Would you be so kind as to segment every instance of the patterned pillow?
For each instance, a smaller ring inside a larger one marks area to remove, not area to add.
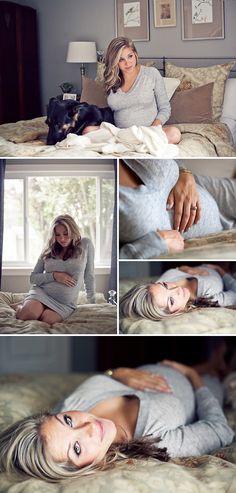
[[[225,83],[229,75],[231,69],[232,69],[236,62],[232,60],[232,62],[226,64],[210,66],[210,67],[191,68],[185,67],[179,67],[169,63],[166,64],[166,77],[173,77],[182,79],[184,78],[191,82],[192,88],[204,85],[214,81],[213,95],[212,108],[213,116],[213,120],[219,120],[222,112],[222,109],[224,94]]]

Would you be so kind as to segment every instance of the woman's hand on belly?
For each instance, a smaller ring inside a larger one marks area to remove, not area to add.
[[[205,276],[209,276],[209,272],[205,269],[201,267],[192,267],[183,265],[178,268],[181,271],[194,276],[195,275]]]
[[[160,231],[158,230],[157,232],[159,235],[166,243],[168,250],[169,253],[175,253],[183,251],[184,247],[184,240],[180,233],[178,231],[174,230]]]
[[[111,377],[130,387],[139,390],[147,390],[160,391],[166,393],[173,392],[167,381],[162,375],[155,374],[145,370],[141,370],[126,368],[121,367],[114,370]]]
[[[163,360],[161,363],[178,371],[188,378],[190,381],[192,385],[195,390],[200,388],[204,386],[204,383],[201,377],[198,373],[194,368],[175,361],[167,360]]]
[[[53,272],[53,276],[55,280],[56,281],[60,283],[64,284],[68,286],[75,286],[77,283],[75,279],[68,274],[63,272]]]
[[[167,210],[174,208],[174,221],[173,228],[182,232],[186,231],[194,224],[198,223],[201,216],[201,208],[198,191],[196,185],[195,180],[192,174],[182,171],[184,172],[180,172],[179,178],[176,184],[171,191],[168,197],[167,202]]]

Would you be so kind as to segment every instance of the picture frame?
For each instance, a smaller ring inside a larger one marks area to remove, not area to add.
[[[154,27],[175,27],[176,25],[176,0],[153,0],[154,8]]]
[[[149,26],[149,0],[116,0],[115,8],[116,28],[116,36],[122,36],[127,37],[135,41],[150,41]]]
[[[224,28],[224,0],[202,0],[201,2],[198,0],[181,0],[181,9],[182,31],[182,40],[199,40],[220,39],[224,39],[225,35]]]

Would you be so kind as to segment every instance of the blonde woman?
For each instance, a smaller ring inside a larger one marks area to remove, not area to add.
[[[164,82],[162,77],[157,69],[153,67],[147,67],[139,64],[138,59],[138,54],[135,46],[131,39],[124,37],[118,37],[111,41],[106,52],[104,78],[107,95],[108,104],[114,112],[114,120],[117,127],[122,128],[132,127],[132,125],[143,126],[153,126],[164,125],[170,117],[171,109],[165,88]],[[170,126],[162,128],[167,136],[169,143],[175,144],[179,142],[181,137],[181,132],[175,127]]]
[[[184,266],[174,269],[169,269],[160,277],[156,283],[142,284],[133,286],[120,300],[120,312],[122,317],[137,318],[143,318],[157,321],[167,317],[175,316],[198,307],[217,306],[227,306],[236,305],[236,279],[221,267],[213,264],[203,264],[197,267]]]
[[[76,307],[79,291],[84,283],[86,288],[88,300],[93,304],[95,300],[94,259],[94,248],[91,241],[87,238],[82,238],[78,226],[72,217],[66,214],[55,218],[50,229],[49,238],[47,245],[40,256],[30,277],[30,281],[32,286],[22,305],[16,305],[16,318],[23,320],[40,320],[52,325],[57,322],[61,322],[72,314]]]
[[[216,347],[209,361],[197,369],[175,362],[166,360],[159,364],[147,365],[135,369],[127,368],[118,368],[110,372],[111,376],[99,375],[89,378],[53,410],[52,414],[43,414],[26,418],[14,424],[0,434],[0,471],[11,472],[31,476],[53,482],[79,477],[112,467],[116,461],[126,460],[130,457],[137,458],[153,458],[166,461],[171,457],[197,456],[211,452],[216,448],[230,444],[235,434],[228,425],[221,406],[223,399],[223,388],[217,376],[223,363],[218,354],[224,354]],[[203,380],[199,373],[209,373]]]

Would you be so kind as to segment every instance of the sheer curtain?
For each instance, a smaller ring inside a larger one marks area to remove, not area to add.
[[[115,195],[114,200],[113,226],[112,245],[111,266],[110,276],[109,281],[109,285],[108,290],[115,290],[117,294],[117,162],[115,159],[114,161],[115,184],[114,195]],[[116,302],[117,300],[117,295],[116,297]]]
[[[4,180],[6,163],[4,159],[0,159],[0,287],[1,289],[2,269],[2,259],[3,241],[3,237],[4,217]]]

